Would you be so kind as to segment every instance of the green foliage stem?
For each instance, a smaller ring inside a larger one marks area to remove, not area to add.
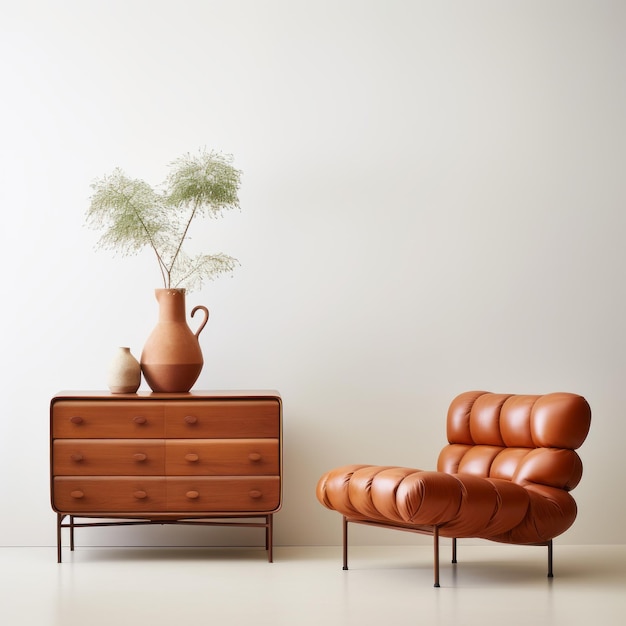
[[[182,248],[188,238],[190,226],[196,218],[221,216],[224,210],[239,208],[238,190],[242,173],[232,165],[232,157],[213,152],[201,151],[196,155],[186,154],[170,163],[170,170],[162,190],[154,189],[142,180],[129,178],[119,167],[110,174],[94,181],[91,186],[93,193],[86,217],[87,225],[103,232],[97,247],[113,250],[123,256],[135,255],[147,246],[154,253],[165,288],[183,287],[190,291],[201,287],[205,280],[210,280],[223,273],[232,272],[238,264],[238,260],[223,253],[188,256]]]

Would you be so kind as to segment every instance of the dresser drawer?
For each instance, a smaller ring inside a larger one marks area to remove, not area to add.
[[[164,479],[155,477],[121,477],[117,478],[99,477],[63,477],[54,477],[53,488],[53,506],[58,512],[77,513],[135,513],[145,511],[156,512],[166,510],[166,491]]]
[[[52,409],[52,438],[164,438],[164,409],[162,403],[147,401],[98,401],[80,402],[68,400],[54,402]]]
[[[276,476],[260,476],[258,477],[209,477],[187,478],[167,478],[167,506],[170,511],[207,512],[217,513],[222,512],[247,512],[274,511],[280,506],[280,478]]]
[[[179,439],[166,441],[165,445],[166,455],[166,474],[171,476],[200,475],[279,475],[279,439],[215,439],[211,440]]]
[[[171,438],[262,438],[267,437],[278,438],[280,431],[280,403],[274,399],[252,399],[244,400],[186,401],[176,401],[168,402],[165,408],[166,416],[166,437]]]
[[[53,442],[52,452],[53,456],[52,463],[53,476],[64,475],[90,475],[95,476],[108,475],[112,476],[129,475],[163,475],[165,471],[165,448],[163,440],[151,439],[131,439],[127,440],[105,439],[58,439]]]

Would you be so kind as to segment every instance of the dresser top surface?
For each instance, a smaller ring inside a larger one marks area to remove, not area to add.
[[[102,390],[70,390],[57,392],[52,399],[52,403],[61,400],[112,400],[122,400],[126,401],[139,400],[155,400],[159,401],[170,400],[176,401],[187,400],[191,401],[212,399],[221,400],[232,399],[236,400],[245,399],[274,399],[281,402],[280,392],[273,390],[194,390],[184,393],[168,393],[152,392],[148,390],[141,390],[136,393],[128,394],[116,394]]]

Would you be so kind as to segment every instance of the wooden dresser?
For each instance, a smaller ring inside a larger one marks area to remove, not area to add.
[[[70,529],[70,549],[74,550],[74,530],[81,527],[150,524],[182,524],[235,526],[264,528],[268,560],[272,562],[273,514],[280,510],[282,499],[282,403],[279,393],[271,391],[216,392],[112,394],[105,392],[62,392],[52,398],[50,408],[51,458],[51,504],[57,515],[57,561],[62,562],[62,528]]]

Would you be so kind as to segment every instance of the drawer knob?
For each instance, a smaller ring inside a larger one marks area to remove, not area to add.
[[[137,453],[133,455],[133,459],[138,462],[142,462],[146,460],[147,459],[147,455],[143,453]]]
[[[136,416],[133,418],[133,422],[138,425],[144,425],[147,421],[147,419],[145,417],[141,416]]]
[[[82,424],[84,420],[82,417],[78,416],[74,416],[70,418],[70,422],[76,425],[78,425]]]
[[[253,462],[257,462],[261,460],[261,454],[257,453],[250,453],[249,456],[249,460]]]
[[[82,454],[78,453],[74,453],[70,455],[71,460],[75,462],[82,462],[84,458]]]
[[[198,454],[192,453],[190,453],[186,455],[185,456],[186,461],[191,462],[196,462],[200,459],[199,458]]]
[[[195,491],[191,490],[193,491],[189,491],[186,493],[186,497],[190,499],[197,499],[199,496],[199,492]]]
[[[133,495],[136,499],[144,499],[147,497],[147,493],[144,491],[142,490],[138,490],[134,492]]]
[[[76,499],[80,499],[84,497],[84,492],[83,492],[79,490],[75,490],[70,493],[71,497]]]
[[[262,497],[262,492],[258,490],[253,490],[249,492],[249,496],[253,499],[258,499]]]
[[[192,425],[196,424],[198,420],[196,416],[188,415],[189,416],[185,416],[184,420],[187,424]]]

